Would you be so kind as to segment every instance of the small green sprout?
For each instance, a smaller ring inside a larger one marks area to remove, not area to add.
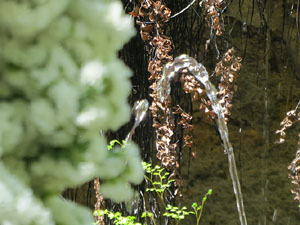
[[[142,218],[144,218],[149,217],[152,221],[154,225],[156,225],[155,219],[154,218],[153,213],[149,212],[143,212],[142,214]]]
[[[169,204],[168,204],[166,208],[167,212],[166,211],[163,215],[167,217],[169,217],[175,220],[177,225],[178,225],[181,219],[182,221],[185,217],[186,216],[190,214],[194,214],[195,213],[191,211],[187,211],[187,207],[183,206],[180,210],[179,207],[173,206]]]
[[[105,215],[111,220],[113,220],[113,223],[117,225],[141,225],[141,223],[136,223],[135,221],[136,217],[132,216],[129,216],[125,217],[119,212],[113,213],[115,212],[110,212],[110,211],[106,209],[104,210],[98,210],[94,212],[94,216],[97,215],[97,216],[101,216]]]
[[[192,205],[193,210],[194,208],[194,213],[196,217],[197,223],[197,225],[199,225],[201,219],[202,213],[204,206],[205,203],[209,194],[210,196],[212,193],[212,189],[209,189],[207,193],[205,195],[202,200],[202,204],[200,205],[198,205],[195,201]]]

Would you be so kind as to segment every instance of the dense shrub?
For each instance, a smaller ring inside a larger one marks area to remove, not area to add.
[[[87,210],[62,199],[59,195],[65,188],[79,185],[97,176],[107,181],[102,185],[103,194],[118,202],[132,197],[132,191],[128,182],[138,183],[143,179],[143,175],[137,147],[133,144],[127,145],[127,150],[106,151],[106,139],[99,134],[99,130],[116,129],[130,119],[130,108],[126,101],[131,88],[129,78],[131,72],[117,57],[116,53],[135,32],[131,19],[123,14],[121,2],[109,0],[29,0],[25,1],[11,0],[2,0],[0,4],[0,42],[1,46],[0,57],[0,206],[0,224],[7,225],[39,224],[43,225],[62,224],[92,224],[92,218]],[[122,195],[112,195],[110,190],[122,190]]]

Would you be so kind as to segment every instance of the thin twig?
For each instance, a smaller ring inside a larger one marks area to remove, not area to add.
[[[297,110],[300,105],[300,101],[299,101],[295,109],[296,112]]]
[[[188,5],[183,9],[179,12],[170,17],[170,19],[173,18],[177,16],[185,11],[194,4],[196,0],[194,0],[190,3],[188,4],[190,5]]]

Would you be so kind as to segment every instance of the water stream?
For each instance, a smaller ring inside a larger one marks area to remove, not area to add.
[[[136,128],[138,127],[145,117],[149,107],[149,103],[147,99],[143,99],[135,102],[133,108],[132,107],[132,112],[135,118],[135,121],[133,126],[130,131],[127,135],[125,141],[126,143],[132,140],[132,137],[134,133]],[[125,206],[127,211],[132,214],[135,215],[137,215],[138,211],[138,203],[140,202],[140,198],[142,198],[144,202],[143,194],[141,191],[139,195],[138,192],[135,192],[134,197],[131,201],[125,202]]]
[[[217,91],[213,84],[209,81],[209,75],[206,69],[203,65],[199,63],[193,58],[186,55],[182,55],[175,58],[173,62],[169,63],[164,67],[162,76],[158,83],[157,87],[157,91],[159,99],[162,103],[164,103],[171,91],[171,86],[170,82],[178,75],[181,70],[187,68],[191,74],[193,74],[197,80],[203,84],[206,90],[206,93],[211,102],[212,107],[217,116],[217,124],[219,132],[224,144],[224,150],[228,157],[228,162],[229,170],[233,186],[234,193],[236,198],[237,209],[241,225],[247,225],[247,222],[244,207],[242,194],[234,155],[233,148],[229,140],[228,129],[225,121],[225,117],[222,110],[222,107],[217,96]]]
[[[132,111],[135,117],[135,121],[133,126],[130,131],[126,137],[125,141],[127,142],[131,140],[136,128],[137,128],[144,118],[149,107],[149,103],[147,99],[143,99],[135,102],[133,107]]]

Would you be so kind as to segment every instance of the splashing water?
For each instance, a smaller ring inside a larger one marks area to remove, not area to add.
[[[144,118],[149,107],[149,103],[147,99],[142,99],[144,100],[139,100],[135,102],[132,110],[135,117],[135,122],[132,128],[126,137],[125,141],[127,142],[132,139],[132,135],[134,134],[136,128],[137,128]]]
[[[242,194],[238,175],[235,160],[233,149],[231,144],[229,140],[228,129],[225,121],[225,117],[222,111],[222,107],[217,96],[217,91],[213,84],[210,82],[208,73],[203,65],[199,63],[193,58],[186,55],[182,55],[175,58],[173,62],[169,63],[164,67],[162,76],[158,83],[157,88],[158,97],[160,102],[164,103],[171,91],[171,87],[170,83],[180,71],[187,68],[192,75],[200,82],[203,84],[206,90],[206,93],[211,102],[211,105],[214,111],[217,116],[217,124],[219,132],[224,144],[224,150],[228,155],[229,170],[232,181],[233,187],[234,192],[236,199],[237,208],[241,225],[247,225],[246,215],[245,213]]]

